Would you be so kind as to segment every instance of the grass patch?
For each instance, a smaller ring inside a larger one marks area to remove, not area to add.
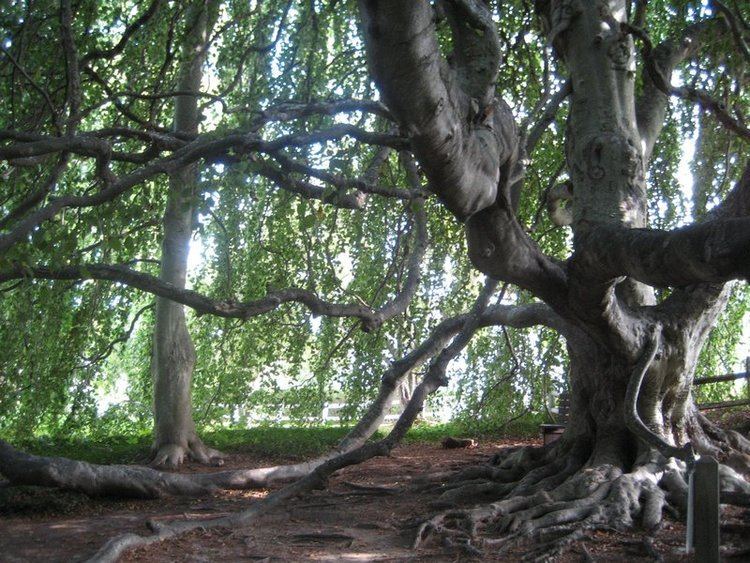
[[[251,429],[230,428],[208,431],[201,434],[207,444],[226,453],[250,453],[263,457],[295,460],[312,457],[324,453],[337,444],[351,427],[327,426],[300,427],[259,426]],[[81,438],[53,438],[43,436],[16,444],[19,449],[33,454],[82,460],[94,463],[145,463],[149,455],[151,439],[149,434],[134,435],[117,435],[93,439]],[[489,427],[471,426],[458,422],[439,424],[418,423],[410,430],[405,438],[404,443],[437,442],[447,436],[486,439],[505,437],[525,438],[538,436],[538,420],[534,416],[515,420],[499,432]],[[384,427],[375,435],[376,439],[385,436],[390,428]]]
[[[436,442],[447,436],[459,438],[474,438],[490,440],[494,438],[534,438],[539,436],[539,427],[540,421],[538,417],[529,416],[512,421],[499,430],[490,425],[470,424],[461,421],[438,424],[418,423],[412,427],[403,442]]]
[[[105,437],[97,437],[97,439],[52,437],[44,436],[23,441],[14,445],[20,450],[37,455],[52,457],[63,457],[95,463],[118,464],[146,463],[150,451],[151,437],[147,434],[139,435],[116,435]]]
[[[276,456],[299,458],[313,456],[324,452],[337,444],[340,439],[344,437],[351,428],[334,426],[296,427],[259,426],[251,429],[242,429],[236,428],[222,429],[204,433],[202,435],[206,443],[212,447],[225,452],[250,452],[261,456],[278,457]]]

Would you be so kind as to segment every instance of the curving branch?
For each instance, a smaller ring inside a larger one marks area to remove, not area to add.
[[[585,232],[581,232],[576,243],[578,249],[570,261],[570,275],[575,277],[578,272],[585,272],[585,279],[600,282],[626,276],[655,287],[682,287],[698,283],[720,283],[735,279],[750,279],[750,217],[720,219],[669,231],[642,229],[629,229],[609,224],[591,225]]]
[[[741,137],[750,140],[750,128],[746,127],[744,118],[736,118],[729,113],[723,103],[714,99],[710,94],[703,90],[689,86],[673,86],[657,64],[654,53],[655,49],[649,35],[643,30],[623,22],[621,26],[623,30],[631,33],[642,41],[643,47],[643,57],[649,76],[656,88],[666,95],[675,96],[695,102],[701,107],[709,111],[727,128]]]
[[[137,124],[146,130],[150,130],[157,131],[161,133],[169,133],[171,129],[159,126],[152,122],[154,116],[151,116],[151,120],[144,120],[132,111],[129,106],[123,104],[121,100],[115,96],[115,92],[101,75],[90,66],[83,66],[83,73],[85,74],[101,87],[107,97],[100,103],[104,104],[110,101],[123,117]],[[90,111],[95,108],[89,108]]]
[[[150,536],[139,536],[135,534],[128,534],[111,539],[88,561],[95,562],[115,561],[126,551],[137,546],[150,544],[174,537],[197,528],[228,527],[233,528],[247,525],[288,499],[313,489],[323,487],[331,475],[342,468],[363,462],[373,457],[388,455],[397,444],[401,442],[421,411],[427,397],[446,383],[444,369],[448,362],[464,348],[478,328],[483,325],[491,308],[496,311],[509,309],[498,305],[487,309],[488,302],[498,282],[488,279],[469,313],[463,314],[464,320],[451,344],[443,349],[438,358],[426,372],[390,433],[384,439],[367,443],[361,436],[347,444],[348,436],[331,455],[322,457],[296,481],[269,495],[246,510],[224,517],[196,522],[175,521],[168,523],[149,522],[149,527],[155,533]],[[366,415],[358,426],[368,424],[370,434],[379,426],[379,418],[371,419]],[[388,396],[396,386],[386,387],[386,377],[378,399]],[[368,414],[379,412],[381,417],[385,412],[384,408],[375,408],[376,402]],[[521,306],[513,309],[524,309],[529,306]],[[420,348],[425,349],[426,341]],[[431,337],[437,336],[437,330]]]
[[[532,154],[543,134],[556,117],[564,100],[569,96],[572,91],[572,84],[568,79],[550,99],[539,118],[526,134],[525,153],[527,157]]]
[[[719,0],[711,0],[710,5],[725,18],[728,24],[738,51],[740,52],[747,62],[750,62],[750,50],[741,30],[737,15],[727,6]]]
[[[286,171],[304,174],[325,181],[339,190],[354,189],[360,192],[410,200],[415,194],[425,198],[429,193],[420,186],[415,189],[408,190],[394,186],[386,186],[380,185],[369,179],[367,173],[361,177],[351,179],[323,170],[318,169],[298,161],[281,152],[277,152],[271,155]],[[374,163],[378,163],[377,157]]]
[[[662,328],[658,325],[651,327],[651,333],[644,352],[636,363],[628,383],[625,400],[625,423],[634,435],[653,447],[666,458],[674,457],[691,464],[695,461],[695,457],[692,446],[689,442],[682,447],[676,447],[668,443],[646,426],[640,417],[637,406],[639,393],[645,377],[656,356],[661,344],[661,336]]]
[[[387,318],[391,318],[405,311],[418,289],[420,278],[421,265],[428,245],[427,218],[424,207],[424,198],[416,196],[410,203],[414,219],[412,250],[408,258],[406,268],[407,272],[406,279],[401,289],[390,303],[388,303],[379,309],[379,314]],[[407,177],[414,193],[421,188],[415,163],[408,154],[404,154]]]
[[[346,193],[342,190],[333,190],[304,181],[296,179],[265,162],[256,162],[255,171],[260,175],[272,181],[280,188],[299,195],[307,199],[313,199],[345,209],[360,210],[364,208],[366,202],[363,192]]]
[[[114,339],[107,343],[104,349],[88,357],[81,357],[85,361],[74,368],[77,369],[86,369],[110,357],[117,345],[126,343],[130,338],[133,333],[140,318],[146,311],[153,310],[156,304],[149,303],[136,311],[127,329]]]
[[[36,156],[65,151],[97,158],[97,176],[103,180],[104,189],[88,195],[70,195],[51,200],[48,204],[20,221],[12,231],[0,237],[0,253],[21,241],[41,223],[53,217],[65,208],[81,208],[97,206],[113,200],[145,181],[160,174],[171,174],[187,165],[202,159],[215,162],[229,162],[253,153],[274,153],[291,146],[299,147],[350,137],[364,143],[403,149],[409,145],[405,139],[393,135],[370,132],[351,125],[343,124],[311,133],[289,134],[267,141],[255,134],[236,133],[217,138],[213,135],[204,135],[176,150],[170,155],[156,160],[124,176],[117,178],[112,175],[108,167],[112,146],[105,140],[88,136],[51,137],[15,144],[0,148],[0,159]]]
[[[655,143],[664,125],[669,99],[669,93],[664,91],[665,84],[669,83],[671,75],[678,65],[693,56],[710,35],[716,28],[717,20],[710,20],[693,24],[684,30],[679,38],[671,39],[661,43],[649,52],[644,48],[645,69],[643,75],[643,91],[636,103],[636,115],[639,132],[641,137],[644,162],[649,161]]]
[[[44,156],[65,150],[73,154],[90,157],[95,157],[107,153],[115,153],[113,146],[99,142],[95,139],[118,138],[126,138],[139,140],[154,145],[160,150],[177,150],[199,139],[192,135],[187,135],[160,128],[135,129],[121,126],[110,127],[84,132],[77,135],[50,136],[6,129],[0,129],[0,141],[15,141],[15,144],[0,146],[0,160],[11,160]],[[326,102],[313,102],[305,104],[287,102],[272,106],[262,111],[249,128],[249,133],[257,133],[265,124],[273,122],[282,122],[309,117],[313,115],[336,115],[341,113],[362,112],[372,113],[385,118],[390,118],[388,111],[382,103],[365,100],[344,99]],[[338,126],[327,130],[320,140],[334,140],[348,135],[364,142],[375,141],[372,143],[395,148],[405,148],[404,140],[394,135],[374,134],[370,137],[367,132],[353,126]],[[185,95],[185,92],[175,91],[173,95]],[[205,134],[203,140],[207,140],[211,135]],[[286,136],[287,141],[295,136]]]
[[[162,281],[158,277],[137,271],[122,265],[85,264],[55,268],[42,266],[32,267],[18,265],[0,271],[0,283],[16,279],[33,278],[55,280],[80,280],[93,279],[117,282],[185,305],[195,310],[198,315],[210,314],[226,318],[248,319],[272,311],[284,303],[295,302],[303,304],[315,315],[359,318],[363,323],[363,328],[367,330],[375,328],[405,309],[405,305],[392,309],[375,310],[364,305],[331,303],[322,299],[313,292],[298,288],[291,288],[270,292],[264,297],[255,301],[240,302],[233,300],[216,300],[193,290],[182,289]]]
[[[733,279],[747,279],[750,275],[750,161],[746,166],[742,176],[722,203],[712,210],[704,222],[669,231],[642,229],[625,229],[615,225],[591,225],[582,231],[576,241],[577,250],[569,262],[568,270],[572,278],[586,279],[588,284],[609,282],[621,276],[629,276],[651,286],[684,288],[696,284],[720,284]],[[697,305],[695,292],[676,291],[659,306],[660,311],[696,308],[688,314],[702,311]],[[713,301],[720,292],[720,288],[706,288],[706,298]]]
[[[429,395],[442,386],[442,382],[428,372],[417,387],[407,405],[391,431],[382,439],[368,443],[325,460],[296,481],[272,493],[255,503],[249,508],[227,516],[201,521],[174,521],[165,523],[150,521],[148,526],[154,534],[150,536],[141,536],[134,534],[128,534],[112,538],[88,561],[100,563],[117,561],[124,552],[135,547],[149,544],[175,537],[198,528],[203,529],[218,527],[234,528],[245,527],[285,501],[312,490],[324,487],[329,477],[339,470],[349,466],[358,464],[374,457],[386,456],[399,444],[422,411],[424,402]]]
[[[451,64],[441,58],[431,4],[424,0],[402,2],[395,0],[359,0],[369,64],[384,101],[410,137],[414,153],[429,180],[428,187],[458,219],[466,220],[469,255],[474,265],[487,276],[520,285],[561,310],[566,307],[566,275],[558,263],[543,254],[516,219],[514,188],[522,168],[520,140],[512,113],[502,99],[486,100],[473,97],[497,70],[500,55],[495,50],[496,30],[486,22],[490,10],[484,2],[445,2],[447,9],[454,12],[452,31],[458,49],[468,52],[484,49],[481,63],[494,66],[481,72],[464,56],[456,56]],[[488,43],[482,47],[475,43],[482,41]]]
[[[455,359],[467,346],[478,329],[481,327],[483,314],[486,310],[490,300],[498,285],[497,280],[487,277],[485,283],[468,316],[467,320],[461,329],[448,346],[442,350],[430,365],[427,375],[433,378],[442,385],[447,385],[446,370],[451,361]]]
[[[29,194],[3,217],[0,220],[0,229],[4,229],[43,201],[46,196],[53,191],[63,173],[67,167],[69,161],[69,157],[68,153],[62,153],[57,162],[52,169],[49,175],[40,188],[35,190]]]
[[[385,105],[380,102],[368,100],[342,99],[343,100],[313,101],[308,103],[286,102],[273,105],[257,112],[257,117],[252,121],[251,129],[256,130],[266,123],[273,122],[284,122],[316,115],[334,115],[340,113],[360,112],[373,114],[388,120],[393,120],[393,117]]]
[[[59,133],[60,132],[59,113],[52,101],[48,92],[37,83],[15,57],[2,45],[0,45],[0,50],[29,83],[43,98],[50,112],[52,119]]]
[[[197,90],[173,90],[171,91],[148,93],[128,91],[114,92],[111,97],[106,98],[101,102],[102,104],[117,98],[125,97],[142,100],[158,100],[183,96],[188,96],[198,98],[206,98],[212,103],[219,103],[225,112],[229,109],[223,96]]]
[[[99,465],[62,458],[37,456],[19,451],[0,439],[0,473],[15,485],[28,485],[54,487],[81,492],[90,496],[121,496],[135,498],[157,498],[174,495],[195,496],[209,493],[215,488],[202,483],[191,476],[164,472],[145,467],[124,465]]]
[[[714,321],[704,321],[719,311],[730,294],[725,284],[717,284],[708,283],[674,289],[667,298],[655,307],[656,311],[662,314],[663,318],[678,318],[681,325],[685,326],[689,323],[709,329],[714,326]],[[719,219],[750,217],[750,162],[748,162],[740,179],[720,204],[715,207],[704,217],[704,221]]]
[[[431,4],[424,0],[409,2],[359,0],[369,64],[384,101],[411,139],[415,153],[429,180],[429,189],[438,195],[450,211],[461,220],[495,203],[502,178],[501,165],[511,160],[510,167],[515,163],[518,147],[515,123],[508,106],[498,100],[472,98],[483,82],[468,67],[461,70],[464,80],[459,80],[456,67],[451,67],[441,58]],[[480,41],[474,27],[466,29],[456,22],[462,30],[453,37],[474,34],[473,42]],[[488,43],[496,41],[494,27],[481,34]],[[485,60],[488,74],[495,75],[498,61]],[[488,10],[475,1],[476,10]],[[462,9],[453,3],[453,10]]]
[[[337,317],[353,317],[361,320],[363,330],[368,331],[378,328],[384,322],[404,312],[418,289],[421,266],[428,243],[427,222],[423,199],[417,197],[411,201],[414,216],[413,245],[408,259],[406,282],[391,301],[376,309],[364,305],[331,303],[322,299],[312,292],[304,289],[294,288],[270,292],[264,298],[243,303],[232,300],[215,300],[195,291],[177,287],[152,275],[135,270],[125,265],[83,264],[62,267],[30,266],[17,264],[0,272],[0,283],[14,279],[35,278],[58,280],[74,280],[93,279],[113,281],[189,306],[199,314],[212,314],[220,317],[246,319],[272,311],[284,303],[297,302],[305,305],[313,314]],[[409,166],[409,180],[419,188],[415,164]]]
[[[481,0],[441,0],[441,4],[447,17],[453,36],[453,51],[449,61],[462,90],[482,107],[489,105],[494,95],[496,78],[501,57],[501,49],[495,23],[487,4]]]
[[[485,307],[490,294],[486,287],[469,312],[445,319],[434,328],[429,336],[408,354],[393,362],[383,376],[378,396],[358,423],[330,453],[299,464],[188,475],[166,473],[145,467],[112,465],[98,465],[61,458],[34,456],[19,451],[0,439],[0,471],[11,483],[47,486],[79,491],[91,496],[114,495],[138,498],[155,498],[174,495],[190,496],[209,493],[216,489],[244,489],[268,486],[273,483],[303,477],[331,460],[361,448],[380,426],[396,394],[400,383],[406,375],[441,352],[438,364],[455,356],[478,328],[501,325],[522,328],[543,325],[556,329],[569,338],[576,338],[576,330],[544,304],[538,303],[511,306],[498,304]],[[454,343],[447,346],[452,338]]]
[[[101,59],[111,59],[123,52],[132,36],[152,18],[164,0],[152,0],[147,9],[134,21],[126,27],[119,41],[113,46],[107,49],[96,49],[89,52],[84,55],[81,60],[81,66],[85,66],[90,62]]]

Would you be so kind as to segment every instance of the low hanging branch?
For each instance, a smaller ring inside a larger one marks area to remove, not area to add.
[[[321,298],[312,291],[299,288],[291,288],[270,292],[264,297],[255,301],[240,302],[233,300],[216,300],[193,290],[180,288],[163,281],[156,276],[138,271],[124,265],[90,264],[71,265],[62,267],[30,266],[18,264],[0,272],[0,283],[15,279],[34,278],[57,280],[78,280],[93,279],[113,281],[192,307],[199,315],[210,314],[226,318],[248,319],[272,311],[284,303],[295,302],[305,305],[313,314],[334,317],[351,317],[360,319],[366,332],[376,329],[386,321],[404,312],[417,290],[420,277],[420,269],[428,243],[427,224],[423,199],[417,198],[411,201],[415,220],[413,235],[414,240],[407,264],[407,277],[403,286],[390,302],[376,309],[364,305],[332,303]]]
[[[278,169],[264,162],[260,162],[255,165],[258,174],[272,181],[279,187],[285,190],[299,195],[307,199],[314,199],[345,209],[359,210],[365,207],[365,197],[361,192],[347,193],[339,191],[335,191],[304,181],[296,179]]]
[[[266,487],[276,482],[302,477],[324,463],[362,446],[381,425],[404,377],[443,350],[443,359],[434,365],[439,366],[453,358],[462,339],[456,338],[451,348],[445,348],[452,337],[461,332],[468,335],[466,327],[469,322],[472,333],[482,327],[505,325],[517,328],[545,325],[573,338],[573,329],[547,306],[539,303],[511,306],[498,304],[483,309],[480,316],[475,315],[480,303],[475,303],[470,312],[443,320],[422,343],[405,356],[393,362],[383,376],[378,396],[358,423],[331,452],[318,458],[297,464],[242,470],[186,475],[162,472],[147,467],[112,465],[98,465],[66,459],[30,455],[19,451],[0,439],[0,471],[12,484],[49,486],[78,491],[92,496],[113,495],[137,498],[156,498],[173,495],[187,496],[208,494],[217,489],[242,489]],[[487,298],[487,290],[478,297],[478,302]]]
[[[258,111],[258,116],[254,119],[251,129],[256,130],[265,124],[270,122],[287,121],[304,118],[313,115],[333,115],[346,112],[357,112],[370,113],[392,121],[393,117],[383,103],[369,100],[345,99],[339,100],[314,102],[308,103],[286,102],[270,106],[263,110]]]
[[[125,466],[101,466],[59,458],[47,458],[23,454],[0,440],[0,472],[14,483],[53,486],[76,490],[93,495],[110,494],[150,498],[173,494],[182,495],[206,494],[218,488],[248,488],[266,486],[276,481],[297,478],[302,479],[256,503],[249,509],[232,516],[206,521],[160,524],[148,523],[155,535],[146,537],[130,534],[110,540],[90,561],[115,561],[128,549],[161,541],[196,528],[244,526],[288,499],[325,484],[328,477],[339,469],[391,451],[401,440],[421,410],[426,397],[443,384],[445,366],[464,348],[478,328],[500,324],[521,328],[543,323],[565,332],[570,328],[545,305],[539,304],[508,306],[498,304],[488,308],[487,302],[497,284],[490,279],[469,313],[446,319],[435,328],[428,339],[406,356],[395,362],[384,375],[379,395],[357,425],[332,452],[315,460],[295,465],[191,475],[164,473],[149,468]],[[379,427],[403,377],[442,349],[440,355],[432,364],[391,433],[385,439],[369,444],[365,442]],[[444,347],[449,339],[457,334],[450,346]]]
[[[299,480],[254,503],[250,508],[229,516],[207,520],[193,521],[180,521],[163,524],[150,521],[147,526],[156,534],[149,536],[129,534],[114,538],[105,544],[88,562],[104,563],[117,561],[127,550],[172,538],[195,529],[206,529],[218,527],[234,528],[245,527],[283,502],[314,489],[325,487],[330,476],[342,468],[361,463],[374,457],[388,455],[402,440],[422,410],[427,397],[446,384],[445,371],[447,364],[461,352],[481,325],[481,320],[491,296],[498,283],[488,278],[463,327],[450,345],[444,349],[426,372],[390,433],[383,439],[369,443],[364,443],[356,448],[331,458],[316,467]]]
[[[711,95],[704,91],[690,86],[673,86],[658,67],[655,62],[654,53],[654,47],[649,35],[642,29],[627,23],[622,23],[621,27],[625,32],[630,33],[641,40],[643,45],[643,59],[650,77],[658,89],[668,95],[672,95],[698,103],[703,108],[711,112],[726,127],[744,139],[750,139],[750,128],[746,127],[744,118],[734,118],[726,109],[724,104],[714,99]]]
[[[274,153],[288,147],[298,147],[350,137],[364,143],[404,149],[409,145],[405,139],[393,135],[369,132],[352,125],[340,124],[330,128],[309,133],[288,134],[267,142],[255,134],[234,133],[216,139],[214,135],[206,135],[198,138],[167,156],[156,160],[130,173],[116,178],[109,169],[112,152],[112,145],[105,140],[87,135],[36,138],[27,142],[20,142],[0,147],[0,160],[33,157],[64,152],[95,158],[97,162],[97,176],[105,188],[90,195],[69,195],[51,199],[47,205],[25,216],[8,234],[0,235],[0,253],[24,240],[38,225],[55,216],[64,209],[94,207],[114,200],[146,181],[160,174],[170,174],[196,161],[220,162],[225,159],[230,160],[253,153]],[[10,138],[13,132],[5,132],[4,138]]]
[[[91,496],[114,496],[136,498],[156,498],[173,495],[195,496],[209,493],[216,488],[207,483],[202,483],[193,476],[162,472],[148,467],[121,465],[99,465],[63,458],[54,458],[31,455],[18,451],[5,441],[0,440],[0,471],[13,485],[28,485],[54,487],[81,492]]]
[[[418,185],[416,189],[407,190],[396,186],[382,186],[370,181],[365,177],[361,178],[349,179],[327,171],[318,169],[293,159],[283,153],[279,152],[272,155],[282,168],[290,172],[298,173],[317,178],[341,190],[346,189],[353,189],[370,194],[374,194],[403,199],[410,199],[418,195],[425,197],[429,194]]]

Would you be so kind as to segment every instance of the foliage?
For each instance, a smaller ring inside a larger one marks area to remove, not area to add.
[[[347,433],[350,427],[321,425],[306,427],[260,425],[253,428],[224,428],[206,433],[205,437],[214,446],[224,452],[237,453],[247,452],[255,456],[277,459],[302,459],[325,453]],[[150,436],[148,432],[134,433],[113,433],[95,438],[77,438],[43,435],[21,441],[18,445],[31,454],[64,457],[95,463],[112,464],[142,463],[147,459],[150,445]],[[489,440],[510,436],[515,437],[538,437],[538,419],[527,415],[513,422],[501,431],[479,432],[460,423],[416,424],[405,437],[405,443],[438,443],[446,436],[479,438]],[[389,428],[383,427],[375,437],[383,437]]]
[[[223,431],[219,429],[284,418],[300,424],[317,424],[325,402],[344,401],[343,421],[353,420],[366,406],[389,363],[418,345],[444,317],[468,310],[482,282],[467,260],[461,228],[435,200],[427,200],[430,247],[421,265],[422,283],[407,312],[368,334],[353,319],[319,318],[295,304],[243,321],[190,314],[189,323],[198,358],[194,383],[195,421],[217,432],[209,437],[222,450],[240,435],[255,448],[291,448],[291,437],[309,443],[298,454],[312,453],[342,431],[280,430]],[[408,203],[372,196],[363,210],[342,209],[286,191],[260,172],[263,166],[279,166],[271,154],[245,160],[230,158],[202,166],[191,273],[192,287],[212,298],[244,300],[260,299],[269,290],[295,286],[312,290],[334,302],[364,302],[376,308],[392,299],[403,283],[414,222]],[[152,296],[105,281],[53,282],[30,279],[0,287],[0,435],[18,438],[40,435],[101,438],[123,434],[139,437],[137,442],[112,442],[112,459],[140,449],[150,425],[150,349]],[[368,74],[353,1],[223,1],[207,63],[202,132],[208,136],[250,129],[262,110],[281,102],[375,97]],[[549,330],[487,329],[474,339],[460,362],[451,367],[454,386],[437,400],[468,431],[488,431],[523,413],[541,421],[564,386],[567,360],[563,341]],[[82,128],[127,127],[169,131],[175,96],[150,96],[174,90],[186,0],[163,2],[114,56],[90,59],[82,83]],[[1,258],[0,263],[63,265],[75,261],[131,264],[155,274],[167,180],[159,175],[110,204],[71,209],[49,221]],[[688,216],[701,217],[732,184],[746,155],[706,116],[696,120],[691,105],[675,102],[651,164],[652,224],[663,229],[678,226]],[[56,126],[40,88],[57,108],[66,103],[66,65],[61,63],[59,2],[7,2],[0,14],[0,31],[6,55],[0,59],[0,129],[50,134]],[[505,2],[498,24],[507,57],[498,82],[521,122],[536,114],[546,95],[560,87],[529,2]],[[568,231],[553,225],[543,211],[545,193],[563,174],[564,107],[533,153],[519,214],[544,251],[563,259],[571,249]],[[113,48],[149,6],[130,0],[76,2],[73,36],[79,55]],[[361,176],[375,153],[367,144],[349,139],[288,148],[288,156],[343,177]],[[738,289],[701,359],[700,374],[731,369],[748,305],[745,287]],[[56,163],[55,156],[35,163],[0,163],[0,216],[6,215],[42,184]],[[741,106],[749,101],[735,92],[730,78],[741,62],[729,56],[714,70],[723,45],[713,44],[685,70],[682,80],[705,79],[712,91]],[[262,131],[265,138],[317,130],[347,121],[384,133],[388,126],[372,114],[356,112],[269,123]],[[659,40],[702,14],[698,2],[653,2],[649,32]],[[92,159],[74,158],[56,183],[54,197],[96,191]],[[691,138],[696,143],[693,171],[700,190],[688,196],[678,187],[679,163]],[[382,185],[406,186],[403,162],[393,153],[381,171]],[[107,457],[86,447],[60,445],[59,453],[102,460]],[[139,151],[139,140],[123,136],[118,144],[121,151]],[[527,303],[529,297],[508,287],[505,303]],[[121,176],[137,168],[132,162],[114,162],[112,171]]]

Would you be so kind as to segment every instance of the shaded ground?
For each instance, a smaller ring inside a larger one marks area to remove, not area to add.
[[[144,562],[183,561],[458,561],[471,557],[435,542],[415,552],[410,547],[418,521],[431,513],[429,505],[437,493],[416,491],[410,484],[429,473],[455,469],[484,461],[500,448],[521,443],[508,440],[483,443],[473,450],[443,450],[438,443],[410,444],[398,447],[391,457],[375,459],[341,471],[332,480],[329,490],[310,493],[267,515],[249,529],[196,531],[180,538],[130,552],[124,560]],[[127,532],[146,534],[146,519],[199,519],[213,517],[236,511],[265,495],[267,491],[223,492],[211,498],[138,501],[91,500],[77,494],[54,492],[38,488],[0,489],[0,561],[81,561],[92,555],[109,537]],[[572,547],[559,561],[654,561],[656,552],[667,561],[687,561],[679,552],[684,543],[684,525],[668,520],[651,541],[644,532],[601,532]],[[725,513],[722,545],[737,544],[742,537],[750,537],[748,513],[736,510]],[[283,461],[243,453],[232,456],[226,467],[252,467]],[[523,555],[522,547],[500,559],[485,555],[482,560],[516,561]],[[184,471],[200,471],[206,469],[188,465]]]

